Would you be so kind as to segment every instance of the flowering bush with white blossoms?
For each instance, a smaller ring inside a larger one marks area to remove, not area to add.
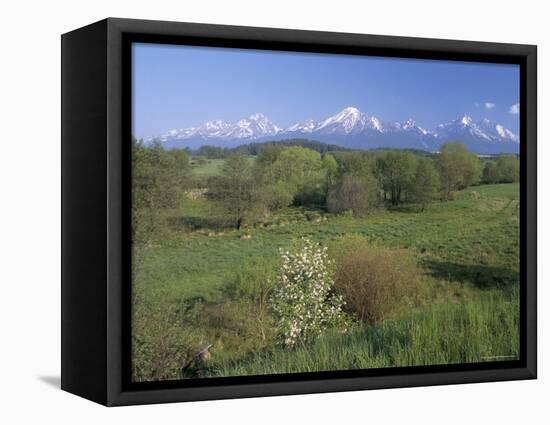
[[[271,305],[277,319],[280,342],[286,346],[293,346],[300,342],[304,342],[320,335],[329,327],[345,326],[347,322],[346,316],[342,309],[343,300],[340,296],[333,294],[332,289],[334,282],[332,274],[332,263],[328,256],[326,247],[321,247],[304,238],[302,247],[295,252],[281,251],[282,263],[271,298]]]

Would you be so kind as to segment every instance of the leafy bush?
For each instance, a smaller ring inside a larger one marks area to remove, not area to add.
[[[511,183],[519,181],[520,177],[520,167],[519,158],[515,156],[499,156],[496,162],[496,165],[501,183]]]
[[[390,200],[392,205],[397,205],[402,202],[403,195],[410,187],[415,177],[415,173],[417,166],[417,158],[412,153],[404,151],[390,151],[380,154],[377,160],[377,172],[384,194],[384,198]]]
[[[162,215],[163,210],[177,207],[183,198],[183,194],[190,181],[189,175],[190,171],[189,155],[184,151],[180,150],[166,151],[158,142],[148,147],[141,141],[133,140],[132,145],[132,241],[134,245],[146,245],[154,239],[162,239],[164,227],[164,221]]]
[[[274,211],[280,210],[292,204],[295,196],[295,189],[288,184],[282,181],[281,181],[261,187],[260,196],[263,203],[269,210]]]
[[[379,192],[378,183],[373,176],[355,176],[348,174],[344,174],[338,180],[328,191],[327,200],[327,208],[330,213],[338,213],[350,210],[357,216],[363,216],[367,214],[378,205],[379,197]]]
[[[514,156],[499,156],[496,161],[489,161],[484,167],[482,175],[482,180],[484,184],[506,183],[510,183],[519,181],[519,174],[520,168],[519,159]]]
[[[439,176],[435,167],[430,159],[422,159],[418,161],[416,170],[409,192],[410,199],[415,202],[421,205],[423,210],[427,204],[436,198],[440,185]]]
[[[269,310],[269,298],[272,292],[276,277],[276,266],[275,262],[269,259],[259,258],[250,261],[241,267],[236,273],[234,278],[227,286],[226,291],[230,298],[241,303],[244,309],[249,312],[250,322],[254,322],[248,327],[256,329],[256,333],[263,342],[269,340],[272,333],[273,321]]]
[[[401,308],[414,302],[421,290],[421,271],[405,250],[401,250],[384,248],[372,245],[362,238],[351,238],[339,245],[336,259],[335,282],[334,286],[336,293],[340,295],[345,302],[345,310],[356,317],[360,322],[371,323],[379,322],[396,314]]]
[[[448,200],[452,198],[452,191],[457,190],[461,190],[469,186],[479,183],[481,171],[480,168],[480,162],[474,153],[469,152],[464,144],[457,142],[447,142],[441,146],[439,155],[436,158],[436,166],[439,172],[441,184],[441,196],[442,200]]]
[[[193,353],[199,350],[201,343],[200,336],[192,333],[190,329],[186,329],[178,319],[178,312],[175,306],[158,302],[158,300],[147,300],[141,297],[137,303],[134,299],[133,307],[132,328],[132,380],[137,381],[149,381],[173,379],[179,379],[181,375],[181,369]]]
[[[209,187],[209,196],[218,202],[220,206],[224,209],[227,216],[234,224],[237,229],[241,228],[245,221],[254,221],[259,209],[261,209],[261,198],[259,195],[258,185],[254,177],[252,168],[247,157],[236,155],[228,158],[221,167],[219,175],[211,176],[208,183]]]
[[[293,346],[300,342],[304,342],[322,334],[328,328],[346,325],[346,317],[342,310],[342,297],[332,294],[333,280],[331,269],[332,264],[328,257],[327,248],[322,248],[305,239],[303,246],[295,252],[281,252],[282,264],[279,271],[271,300],[271,304],[276,317],[280,343],[286,346]]]

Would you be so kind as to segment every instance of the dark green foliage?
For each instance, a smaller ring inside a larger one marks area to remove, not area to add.
[[[497,170],[496,163],[493,161],[488,161],[485,165],[482,172],[482,179],[481,179],[484,184],[493,184],[498,183],[499,179],[499,175]]]
[[[378,181],[371,175],[367,174],[363,176],[348,174],[344,174],[339,176],[335,184],[330,187],[327,196],[327,208],[330,213],[338,213],[349,210],[355,215],[359,217],[364,216],[376,208],[379,203],[379,188]]]
[[[288,139],[288,140],[265,142],[259,142],[241,145],[233,148],[228,148],[205,145],[194,151],[194,155],[203,155],[209,158],[226,158],[232,155],[239,154],[244,155],[259,156],[266,149],[272,148],[281,149],[296,146],[306,148],[318,152],[322,154],[327,152],[342,151],[349,150],[337,145],[328,144],[313,140],[301,139]]]
[[[219,175],[211,177],[209,181],[209,196],[218,202],[237,229],[240,229],[246,220],[253,221],[255,215],[260,207],[260,196],[257,183],[252,172],[252,167],[246,157],[239,155],[235,155],[227,159],[221,168]]]
[[[208,145],[204,145],[192,153],[196,156],[203,156],[210,159],[215,159],[226,158],[230,156],[235,153],[231,149],[223,147],[214,146]]]
[[[369,177],[374,176],[375,168],[375,160],[374,154],[367,152],[335,152],[333,155],[338,165],[338,176],[347,175],[358,177]]]
[[[417,159],[412,153],[401,151],[388,151],[378,156],[376,160],[377,172],[384,194],[385,199],[389,198],[391,204],[395,206],[400,204],[403,200],[403,196],[411,187],[415,175]]]

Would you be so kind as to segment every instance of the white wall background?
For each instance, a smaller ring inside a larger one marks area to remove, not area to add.
[[[454,2],[417,0],[383,1],[261,1],[257,0],[143,1],[136,0],[48,1],[4,0],[0,5],[1,24],[0,75],[0,412],[1,423],[75,423],[90,424],[125,423],[189,424],[220,423],[363,423],[481,424],[548,423],[550,382],[547,358],[550,354],[548,327],[550,309],[546,284],[549,278],[550,229],[545,220],[550,210],[546,189],[550,186],[550,172],[544,161],[549,159],[547,119],[550,113],[547,79],[550,74],[548,15],[544,1],[482,1],[462,0]],[[238,400],[107,409],[59,390],[60,326],[60,34],[108,16],[317,30],[539,44],[539,301],[539,380],[531,381]]]

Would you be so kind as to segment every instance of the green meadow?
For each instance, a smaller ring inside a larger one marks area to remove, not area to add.
[[[220,202],[212,199],[202,189],[207,179],[219,173],[226,159],[209,159],[201,164],[195,163],[189,168],[192,181],[176,204],[162,210],[158,219],[162,225],[154,237],[135,247],[133,291],[133,377],[136,381],[317,371],[461,363],[516,359],[519,353],[519,183],[477,184],[455,191],[452,198],[444,202],[437,199],[421,207],[415,202],[379,205],[363,216],[347,211],[334,213],[319,205],[289,205],[236,226],[227,223],[227,213]],[[353,311],[347,311],[350,324],[344,329],[328,328],[319,336],[286,346],[278,340],[277,320],[270,307],[270,292],[281,266],[281,250],[293,249],[304,238],[327,248],[329,257],[338,259],[341,244],[352,237],[375,249],[404,252],[415,265],[415,292],[382,319],[371,322],[356,320]],[[209,347],[207,357],[197,360],[196,354]]]

